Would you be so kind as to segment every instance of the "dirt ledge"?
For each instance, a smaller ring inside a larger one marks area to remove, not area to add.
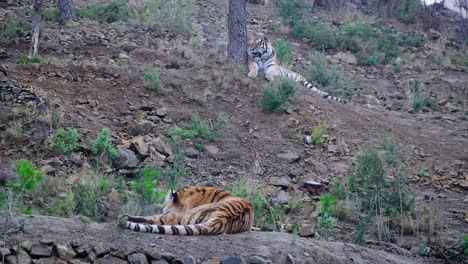
[[[26,221],[24,231],[7,237],[0,237],[1,240],[5,240],[6,246],[11,248],[20,241],[30,241],[34,243],[52,241],[56,244],[61,243],[78,243],[91,246],[103,244],[110,248],[121,249],[134,249],[138,252],[155,251],[161,254],[168,253],[176,257],[189,255],[200,261],[218,258],[222,259],[229,256],[241,256],[245,257],[260,256],[278,263],[278,259],[281,253],[288,253],[294,258],[296,263],[410,263],[429,263],[431,260],[399,255],[387,252],[344,243],[319,241],[318,240],[295,237],[289,234],[272,232],[254,232],[230,235],[185,237],[177,236],[167,236],[148,233],[142,233],[119,229],[115,223],[93,223],[79,217],[70,219],[54,217],[38,216],[23,216]],[[5,218],[0,218],[0,226],[5,226]]]

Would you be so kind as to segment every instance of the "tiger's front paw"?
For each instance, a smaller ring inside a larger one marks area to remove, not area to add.
[[[250,71],[247,76],[247,77],[252,78],[256,78],[258,74],[257,72]]]

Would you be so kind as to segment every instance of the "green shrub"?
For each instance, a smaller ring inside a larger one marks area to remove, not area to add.
[[[57,8],[51,7],[53,8],[43,8],[42,13],[42,17],[47,21],[55,21],[57,18],[59,14],[59,10]]]
[[[137,195],[139,201],[143,204],[162,204],[167,193],[167,191],[161,189],[158,185],[158,181],[161,177],[161,171],[150,168],[145,168],[137,180],[132,181],[132,187]]]
[[[399,40],[401,42],[399,43],[402,47],[402,45],[419,48],[423,46],[425,39],[422,37],[418,35],[414,35],[410,36],[404,37]]]
[[[295,37],[308,39],[312,41],[312,43],[323,49],[327,49],[336,48],[340,42],[339,34],[333,29],[327,25],[322,23],[311,23],[308,19],[303,19],[294,24],[292,32]]]
[[[363,22],[347,22],[342,28],[341,35],[342,33],[342,40],[344,44],[346,49],[356,53],[361,50],[361,45],[365,43],[370,39],[374,37],[374,33],[370,25]]]
[[[130,16],[131,11],[127,4],[122,0],[114,0],[109,3],[104,5],[98,4],[94,4],[90,5],[83,9],[77,9],[77,15],[82,18],[85,18],[93,20],[105,21],[108,23],[112,23],[118,21],[127,21]]]
[[[74,197],[73,193],[69,193],[63,198],[57,197],[40,212],[44,215],[54,216],[61,217],[70,217],[74,216],[74,210],[75,206],[74,201]]]
[[[198,37],[193,37],[195,38],[191,38],[189,43],[192,48],[196,50],[201,50],[203,47],[203,40]]]
[[[57,134],[56,136],[52,138],[53,146],[59,150],[62,154],[67,154],[76,150],[79,146],[78,144],[79,134],[77,130],[73,128],[67,128],[66,130],[61,128],[61,129],[57,130]]]
[[[78,215],[82,215],[90,218],[95,221],[100,220],[101,216],[100,210],[101,197],[108,195],[112,189],[115,185],[108,176],[96,173],[91,180],[80,184],[74,189],[73,203],[74,207],[73,212]]]
[[[424,86],[420,81],[416,80],[410,80],[408,83],[408,98],[410,102],[410,107],[416,111],[424,107],[428,107],[432,109],[434,109],[436,105],[435,101],[430,98],[430,97],[424,89]]]
[[[309,80],[313,80],[318,84],[320,89],[326,92],[335,96],[349,96],[350,92],[349,88],[351,81],[349,77],[343,73],[339,71],[337,65],[328,65],[328,63],[324,53],[311,53],[309,56],[311,64],[309,71],[307,76]]]
[[[9,38],[23,37],[30,33],[31,31],[31,26],[28,24],[18,23],[9,21],[3,24],[0,24],[0,30],[1,34]]]
[[[143,70],[143,77],[145,84],[146,87],[159,91],[157,90],[161,90],[163,86],[161,81],[160,79],[160,75],[157,71],[152,68],[148,66],[145,66]]]
[[[399,40],[397,36],[393,34],[387,32],[380,36],[377,40],[377,49],[385,54],[385,58],[393,58],[398,56],[399,52]]]
[[[416,22],[417,19],[421,9],[421,2],[418,0],[404,0],[401,6],[400,7],[400,20],[401,20],[406,23],[412,23]]]
[[[320,203],[322,207],[319,219],[319,231],[321,235],[328,236],[333,235],[336,231],[336,226],[337,220],[336,218],[332,216],[334,211],[334,207],[338,201],[336,197],[334,197],[324,196],[320,198]]]
[[[17,60],[17,63],[40,63],[44,61],[44,58],[40,56],[36,56],[29,58],[28,55],[23,54],[19,56]]]
[[[294,55],[291,54],[292,50],[292,46],[290,42],[281,39],[277,39],[275,42],[275,49],[277,58],[282,65],[289,66],[293,63],[295,59]]]
[[[382,55],[375,51],[371,53],[366,52],[368,51],[362,50],[364,51],[360,51],[357,56],[358,62],[360,65],[367,66],[374,66],[379,64],[383,62],[383,60]]]
[[[212,124],[207,121],[202,120],[200,117],[196,116],[192,117],[191,121],[190,128],[186,129],[178,127],[171,127],[169,130],[169,135],[171,139],[174,143],[179,144],[182,139],[199,137],[209,141],[212,141],[219,137],[222,129],[227,125],[224,115],[219,115],[216,123]]]
[[[319,122],[314,128],[313,130],[312,137],[314,144],[320,147],[324,147],[325,145],[325,136],[328,135],[328,124],[325,122]]]
[[[94,155],[98,155],[102,157],[105,156],[111,160],[113,160],[117,158],[119,154],[118,155],[118,151],[114,146],[110,137],[110,132],[108,128],[103,128],[99,133],[96,139],[91,141],[92,148],[92,152]]]
[[[278,15],[282,18],[286,20],[289,20],[293,22],[297,21],[301,19],[305,13],[305,12],[310,6],[310,4],[305,1],[301,0],[279,0],[277,1],[276,2],[276,6],[278,11]]]
[[[280,112],[286,110],[288,106],[289,100],[293,97],[296,90],[297,85],[294,81],[286,79],[280,79],[279,83],[275,81],[264,85],[263,90],[264,94],[260,102],[260,105],[264,111],[271,112]]]

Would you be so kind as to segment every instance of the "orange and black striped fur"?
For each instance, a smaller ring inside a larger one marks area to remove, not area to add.
[[[124,215],[125,223],[126,228],[136,231],[151,232],[160,234],[181,235],[211,235],[236,233],[250,231],[254,220],[254,213],[253,208],[247,200],[234,196],[226,190],[208,187],[186,187],[175,192],[170,191],[167,196],[164,204],[162,214],[153,216],[134,216]]]
[[[347,100],[329,95],[328,93],[320,90],[310,83],[301,75],[278,65],[276,61],[276,53],[271,43],[269,42],[267,37],[255,39],[250,45],[248,49],[248,54],[251,61],[249,63],[249,70],[248,77],[252,78],[256,78],[259,71],[265,72],[266,80],[273,81],[275,77],[286,77],[294,80],[300,83],[307,88],[325,98],[337,101],[346,105]]]

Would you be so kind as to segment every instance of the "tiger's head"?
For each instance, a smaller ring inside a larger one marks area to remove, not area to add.
[[[263,38],[257,38],[253,40],[249,46],[248,51],[248,55],[252,58],[260,58],[265,55],[271,52],[272,47],[270,43],[269,42],[268,37],[264,36]]]

